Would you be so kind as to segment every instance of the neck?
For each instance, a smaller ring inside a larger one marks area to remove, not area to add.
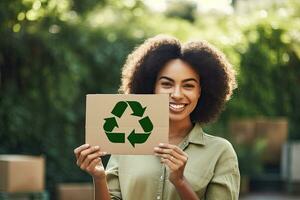
[[[177,144],[188,134],[193,127],[193,125],[190,119],[186,119],[188,120],[180,121],[181,122],[175,121],[169,121],[169,137],[170,143]]]

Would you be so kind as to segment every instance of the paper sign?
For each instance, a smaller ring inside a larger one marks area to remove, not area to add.
[[[100,146],[101,150],[113,154],[133,155],[134,154],[153,154],[153,148],[160,143],[168,143],[169,121],[169,100],[168,95],[162,94],[133,95],[109,94],[88,94],[86,101],[86,143]]]

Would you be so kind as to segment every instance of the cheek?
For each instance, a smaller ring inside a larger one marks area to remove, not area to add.
[[[195,93],[195,97],[197,100],[198,101],[200,99],[201,95],[201,88],[199,88]]]
[[[201,94],[197,92],[195,92],[191,94],[190,97],[191,101],[195,104],[197,104],[199,99],[200,99]]]
[[[161,94],[162,92],[161,88],[155,88],[154,93],[155,94]]]

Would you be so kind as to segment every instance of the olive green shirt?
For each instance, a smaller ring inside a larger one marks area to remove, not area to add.
[[[184,172],[184,176],[200,199],[213,200],[238,200],[240,180],[237,157],[232,145],[225,139],[218,137],[209,135],[203,132],[199,124],[196,124],[189,134],[179,145],[189,156]],[[179,195],[173,185],[168,179],[169,172],[166,166],[160,163],[160,158],[150,155],[113,155],[110,159],[106,169],[108,186],[112,199],[135,200],[175,200],[180,199]]]

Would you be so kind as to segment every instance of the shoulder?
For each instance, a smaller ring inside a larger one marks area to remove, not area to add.
[[[203,133],[203,135],[205,142],[206,145],[216,145],[223,148],[228,149],[233,149],[233,147],[231,143],[226,139],[218,136],[214,136],[206,133]]]
[[[213,136],[208,134],[204,134],[204,135],[206,142],[206,147],[210,149],[214,152],[215,159],[214,160],[214,165],[215,165],[214,169],[214,173],[217,174],[228,174],[228,173],[237,175],[237,177],[239,177],[239,173],[238,160],[237,155],[231,143],[227,140],[223,138],[217,136]]]
[[[207,147],[207,148],[212,149],[215,151],[216,155],[218,155],[224,159],[228,159],[231,158],[237,160],[237,156],[235,151],[232,145],[227,139],[216,136],[211,135],[206,133],[203,133],[204,140]]]

